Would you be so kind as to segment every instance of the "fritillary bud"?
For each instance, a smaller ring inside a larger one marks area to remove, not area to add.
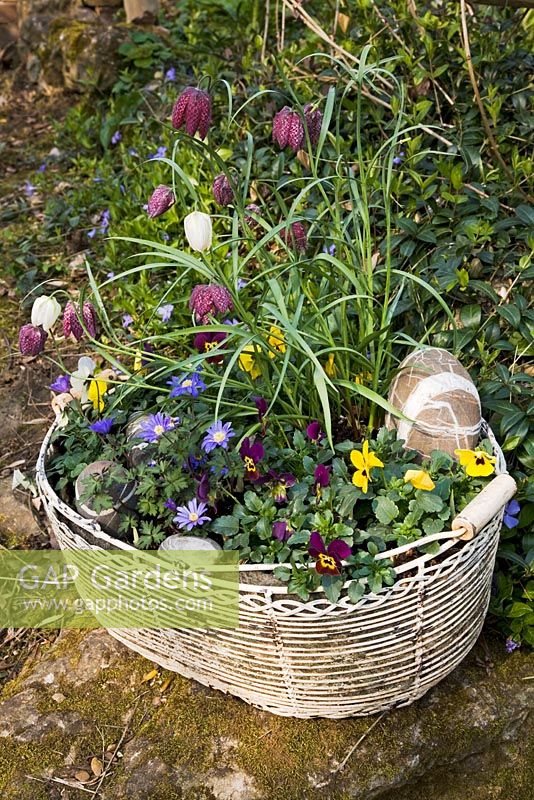
[[[174,192],[168,187],[164,185],[159,185],[152,194],[148,202],[147,210],[148,216],[152,219],[161,215],[170,209],[175,202]]]
[[[277,143],[280,149],[285,149],[288,143],[289,121],[292,112],[289,106],[285,106],[274,116],[272,138],[275,143]]]
[[[21,327],[19,334],[19,348],[22,355],[27,356],[35,356],[43,351],[48,334],[43,328],[29,323]]]
[[[221,172],[214,180],[212,188],[214,197],[217,203],[221,206],[228,206],[233,201],[234,193],[231,183],[225,174]]]
[[[306,228],[302,222],[295,222],[290,226],[289,230],[283,228],[280,232],[280,236],[284,242],[293,246],[296,252],[303,253],[307,251],[308,242]]]
[[[312,104],[306,104],[303,110],[308,133],[311,144],[314,146],[318,143],[323,120],[323,112],[319,109],[313,109]]]
[[[97,328],[97,317],[95,309],[93,305],[90,301],[86,301],[83,303],[82,314],[83,320],[88,333],[92,338],[96,338]]]
[[[209,94],[205,91],[192,87],[187,87],[182,93],[175,104],[172,113],[172,127],[177,130],[185,127],[186,132],[192,137],[197,131],[201,139],[206,138],[211,120],[211,100]]]
[[[83,327],[79,318],[80,311],[78,305],[74,303],[70,300],[65,307],[63,318],[63,332],[66,339],[72,334],[77,341],[80,341],[84,332]]]

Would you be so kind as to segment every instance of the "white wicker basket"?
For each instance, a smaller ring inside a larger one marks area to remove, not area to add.
[[[505,459],[490,429],[484,424],[484,432],[492,442],[497,459],[496,470],[498,476],[485,488],[483,502],[474,501],[452,525],[458,529],[432,538],[441,538],[439,558],[423,555],[397,569],[399,578],[393,587],[363,597],[355,606],[344,596],[334,605],[319,591],[306,603],[287,593],[287,587],[240,583],[239,628],[230,630],[206,630],[192,629],[144,630],[112,629],[109,633],[135,651],[166,668],[233,695],[275,714],[304,718],[315,717],[339,718],[369,714],[412,703],[453,670],[468,653],[480,632],[488,606],[494,563],[505,502],[514,494],[515,483],[506,473]],[[37,463],[37,485],[51,526],[62,549],[132,549],[130,545],[106,535],[98,525],[81,517],[58,497],[46,479],[46,458],[54,425],[44,440]],[[259,567],[240,566],[242,577]]]

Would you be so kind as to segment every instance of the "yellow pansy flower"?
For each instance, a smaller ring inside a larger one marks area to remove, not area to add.
[[[251,378],[254,380],[261,375],[261,370],[258,364],[256,354],[262,351],[258,345],[249,344],[243,348],[238,361],[240,368],[244,371],[249,373]]]
[[[369,452],[369,442],[365,440],[362,447],[362,451],[354,450],[350,452],[350,459],[356,470],[352,478],[352,482],[366,494],[368,489],[368,485],[371,480],[371,469],[374,467],[384,468],[384,464],[373,452]]]
[[[277,352],[283,354],[286,352],[286,347],[282,330],[277,325],[271,325],[270,330],[270,334],[268,338],[268,343],[271,349],[268,354],[271,359],[274,358]]]
[[[144,370],[143,363],[143,353],[140,351],[136,351],[134,360],[133,369],[134,373],[140,373]]]
[[[404,482],[406,483],[410,482],[415,489],[426,491],[431,491],[435,488],[435,484],[427,471],[423,470],[409,469],[404,476]]]
[[[330,377],[335,377],[337,373],[337,368],[334,363],[335,357],[333,353],[329,353],[328,360],[324,367],[324,372]]]
[[[87,391],[87,397],[89,401],[91,401],[95,410],[102,411],[104,407],[103,395],[107,392],[108,386],[106,382],[95,378],[90,381]]]
[[[484,477],[488,476],[494,472],[495,466],[496,458],[487,454],[484,450],[473,450],[456,449],[454,452],[459,458],[460,465],[464,467],[467,475],[471,477]]]

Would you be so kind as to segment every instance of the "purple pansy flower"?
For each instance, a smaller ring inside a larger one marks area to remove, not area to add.
[[[321,429],[319,421],[313,421],[308,425],[306,429],[306,433],[308,437],[312,442],[317,443],[325,436],[324,432]]]
[[[204,353],[210,352],[216,348],[225,340],[227,334],[220,332],[203,332],[196,335],[193,342],[194,346],[199,352]],[[216,354],[206,359],[209,363],[222,363],[224,359],[223,354]]]
[[[152,443],[158,442],[162,435],[171,430],[175,427],[175,421],[170,417],[159,412],[149,416],[142,424],[137,436],[145,441]]]
[[[260,478],[260,474],[257,465],[263,458],[265,454],[263,446],[260,442],[251,443],[250,438],[246,437],[243,441],[240,450],[240,454],[245,466],[245,476],[250,480],[254,482]]]
[[[105,435],[109,434],[114,423],[114,419],[112,417],[99,420],[89,426],[90,430],[101,435]]]
[[[236,435],[230,422],[224,423],[217,419],[207,430],[201,446],[205,453],[209,453],[217,447],[228,449],[229,439]]]
[[[198,500],[203,501],[207,501],[209,497],[210,486],[208,473],[204,472],[201,476],[200,480],[197,486],[197,492],[196,492]]]
[[[70,380],[70,376],[66,375],[59,375],[49,387],[53,391],[60,393],[65,393],[69,392],[71,387]]]
[[[278,474],[274,470],[270,470],[267,477],[267,482],[271,487],[271,494],[276,503],[284,503],[287,499],[287,489],[295,485],[296,479],[294,475],[287,473]]]
[[[122,315],[122,327],[125,328],[129,327],[133,322],[133,316],[128,313],[126,313]]]
[[[256,395],[253,399],[257,409],[259,420],[261,423],[268,409],[268,405],[267,401],[263,398]]]
[[[278,541],[285,542],[291,537],[293,531],[288,525],[287,521],[277,521],[273,523],[272,532],[273,538],[277,539]]]
[[[188,394],[194,397],[198,396],[200,392],[205,390],[206,386],[200,377],[198,371],[190,374],[184,374],[178,377],[174,376],[166,383],[171,386],[170,397],[176,397]]]
[[[169,303],[159,307],[155,312],[160,316],[163,323],[167,323],[170,319],[174,310],[174,305]]]
[[[506,506],[504,512],[504,516],[503,520],[504,524],[508,529],[512,529],[518,525],[519,521],[520,506],[517,500],[513,499]]]
[[[318,501],[321,497],[322,489],[329,485],[331,472],[331,467],[320,464],[315,468],[314,475],[314,490]]]
[[[317,572],[321,574],[334,575],[339,575],[342,567],[342,560],[348,558],[351,553],[351,548],[343,540],[337,539],[326,546],[323,539],[316,530],[311,533],[308,549],[310,556],[316,559],[315,567]]]
[[[184,528],[189,532],[195,527],[203,525],[205,522],[209,522],[212,519],[204,513],[207,511],[207,504],[199,501],[195,498],[187,503],[187,506],[181,506],[177,508],[177,513],[173,520],[180,528]]]

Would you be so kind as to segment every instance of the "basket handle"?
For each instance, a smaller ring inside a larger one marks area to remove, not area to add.
[[[495,477],[453,520],[450,531],[445,531],[427,536],[393,549],[375,554],[375,560],[391,558],[418,547],[437,541],[445,539],[458,539],[468,541],[478,534],[514,495],[517,489],[515,480],[508,473],[504,473]]]
[[[469,540],[478,534],[513,496],[516,492],[517,488],[515,480],[506,472],[495,477],[454,519],[451,526],[457,537],[463,540]]]

